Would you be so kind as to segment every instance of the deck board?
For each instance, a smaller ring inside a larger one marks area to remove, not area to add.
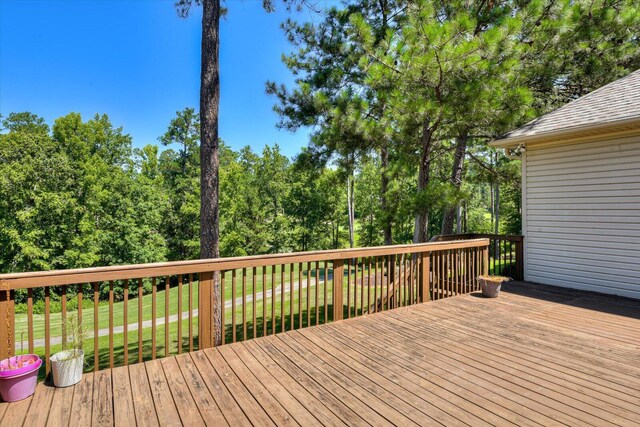
[[[58,426],[69,425],[71,410],[75,389],[81,387],[78,386],[74,387],[61,388],[55,389],[52,401],[49,415],[47,419],[47,426]],[[19,423],[15,425],[21,425]]]
[[[136,423],[138,427],[154,427],[159,425],[157,414],[151,392],[148,375],[144,364],[135,364],[128,367],[133,400]],[[116,419],[120,418],[117,415]]]
[[[513,283],[496,299],[484,299],[470,294],[220,347],[84,375],[80,384],[60,390],[40,383],[34,396],[20,402],[0,404],[0,424],[9,426],[32,425],[149,425],[328,425],[518,425],[535,426],[558,425],[640,425],[640,301],[526,283]]]

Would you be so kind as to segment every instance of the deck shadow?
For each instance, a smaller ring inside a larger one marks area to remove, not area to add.
[[[530,282],[518,281],[508,282],[502,289],[502,292],[550,302],[564,304],[575,307],[636,319],[640,319],[640,300],[624,297],[583,290],[579,290]]]

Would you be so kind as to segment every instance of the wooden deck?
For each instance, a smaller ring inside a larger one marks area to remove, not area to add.
[[[494,301],[467,295],[221,347],[85,375],[82,382],[73,388],[57,389],[41,384],[33,397],[13,404],[0,403],[1,426],[116,425],[374,425],[640,425],[640,301],[515,282]]]

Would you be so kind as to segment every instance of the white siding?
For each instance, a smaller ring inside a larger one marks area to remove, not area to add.
[[[630,138],[544,147],[527,147],[523,161],[523,196],[525,247],[525,280],[547,284],[640,298],[640,136]]]

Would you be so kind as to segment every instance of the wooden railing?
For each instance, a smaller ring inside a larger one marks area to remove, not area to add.
[[[498,275],[510,277],[515,280],[524,280],[524,237],[520,235],[504,235],[469,233],[471,234],[441,235],[431,240],[434,241],[452,241],[484,238],[489,239],[489,274]]]
[[[72,315],[89,332],[84,340],[87,368],[96,370],[214,346],[216,334],[215,315],[224,319],[220,345],[381,311],[477,290],[477,274],[488,271],[489,239],[471,240],[256,256],[11,274],[0,274],[0,359],[14,354],[17,349],[39,354],[44,358],[48,375],[50,355],[68,345],[67,321]],[[27,301],[21,308],[22,314],[15,314],[17,296]],[[214,286],[219,286],[220,298],[214,298]],[[42,314],[34,314],[34,306],[43,307]],[[60,309],[58,313],[51,312],[54,302]]]

